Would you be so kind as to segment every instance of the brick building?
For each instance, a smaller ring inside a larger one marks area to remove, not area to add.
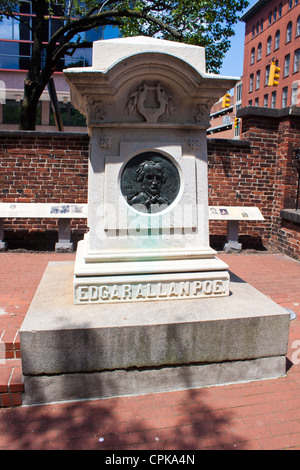
[[[243,80],[242,107],[251,106],[280,109],[289,106],[299,106],[300,80],[300,3],[296,0],[258,0],[240,19],[245,22],[245,34]],[[269,87],[268,82],[271,62],[274,57],[281,69],[278,87]]]
[[[249,106],[278,109],[294,106],[300,106],[300,5],[299,0],[259,0],[241,17],[241,21],[245,22],[245,33],[243,75],[241,80],[232,92],[230,108],[223,110],[221,100],[213,106],[211,112],[211,127],[208,131],[208,137],[219,138],[239,138],[241,133],[241,120],[237,128],[234,127],[234,120],[239,109]],[[270,67],[272,59],[276,59],[278,67],[281,69],[278,87],[268,86]]]

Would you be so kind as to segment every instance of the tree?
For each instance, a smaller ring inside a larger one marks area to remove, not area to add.
[[[27,130],[35,130],[37,106],[42,93],[59,64],[64,55],[72,55],[79,48],[91,47],[91,44],[82,40],[82,33],[96,28],[110,25],[118,27],[123,36],[138,35],[154,36],[206,47],[207,67],[208,71],[218,72],[225,53],[230,48],[230,38],[234,35],[233,26],[238,20],[238,15],[248,4],[247,0],[192,0],[162,1],[128,0],[121,1],[105,0],[100,1],[92,0],[32,0],[32,5],[35,16],[35,23],[34,28],[30,23],[20,12],[21,1],[15,0],[0,0],[0,7],[1,17],[12,18],[19,21],[23,28],[29,28],[32,40],[32,52],[29,66],[24,85],[24,98],[22,104],[20,120],[20,129]],[[61,25],[52,35],[47,45],[43,43],[43,31],[50,16],[60,16],[62,20]]]

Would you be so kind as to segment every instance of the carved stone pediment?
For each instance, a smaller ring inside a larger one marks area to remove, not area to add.
[[[156,123],[160,117],[164,114],[172,116],[176,113],[176,107],[172,98],[159,83],[153,86],[143,82],[136,91],[130,94],[128,100],[126,107],[126,113],[130,115],[137,111],[145,118],[146,122],[152,123]]]

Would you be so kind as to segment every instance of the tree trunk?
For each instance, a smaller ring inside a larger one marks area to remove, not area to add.
[[[46,0],[32,0],[33,5],[36,13],[36,20],[35,29],[33,33],[33,38],[32,53],[29,68],[24,85],[24,98],[21,109],[20,124],[19,128],[22,130],[35,130],[38,103],[41,95],[47,83],[43,79],[44,74],[41,70],[42,47],[42,35],[45,22],[45,16],[47,4]]]
[[[30,92],[28,85],[25,84],[24,89],[24,98],[21,109],[20,122],[19,128],[22,130],[35,130],[36,124],[37,109],[39,98],[36,99],[32,92]]]

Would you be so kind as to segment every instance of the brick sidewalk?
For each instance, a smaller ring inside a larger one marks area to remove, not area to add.
[[[288,357],[289,369],[286,377],[272,380],[140,396],[26,407],[0,408],[0,449],[61,449],[172,450],[221,449],[261,450],[300,449],[300,263],[278,254],[252,254],[230,255],[223,254],[219,257],[229,264],[230,270],[284,307],[292,309],[298,316],[291,324]],[[0,349],[0,395],[8,400],[1,405],[19,404],[20,394],[20,368],[18,332],[48,261],[74,260],[75,255],[2,253],[0,257],[0,339],[5,348]]]

